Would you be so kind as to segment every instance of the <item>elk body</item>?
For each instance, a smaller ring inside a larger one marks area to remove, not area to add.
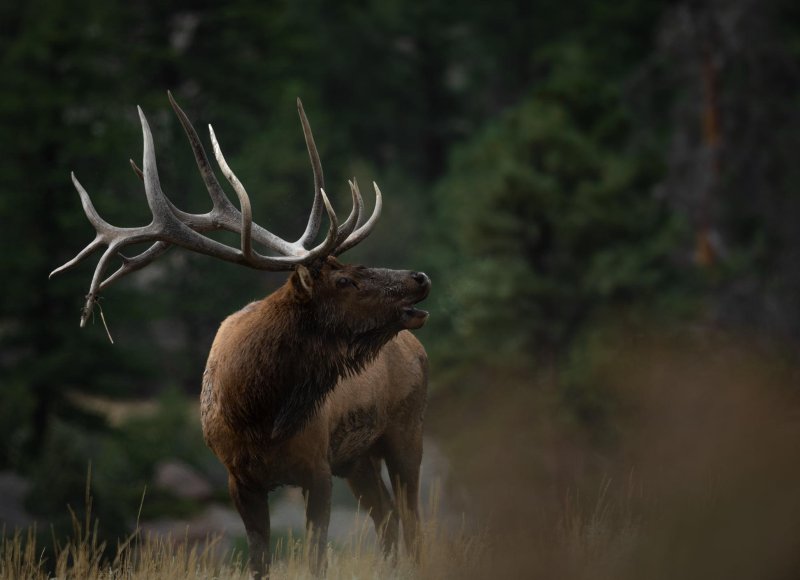
[[[226,163],[210,126],[211,139],[217,162],[239,199],[241,212],[228,199],[214,175],[194,127],[169,94],[170,101],[187,134],[214,208],[206,214],[190,214],[177,209],[160,190],[151,131],[140,108],[144,145],[143,169],[130,162],[143,182],[154,221],[141,228],[117,228],[106,223],[96,212],[86,192],[73,175],[86,215],[98,233],[93,242],[53,274],[72,267],[102,245],[107,247],[97,266],[80,322],[83,327],[101,290],[120,277],[145,266],[174,245],[258,269],[291,271],[289,278],[279,290],[231,315],[222,323],[210,351],[202,382],[201,417],[205,441],[228,470],[230,495],[245,524],[250,549],[249,566],[256,577],[267,574],[270,560],[268,492],[282,485],[302,486],[307,498],[307,522],[315,548],[312,567],[323,570],[333,475],[344,477],[363,506],[369,510],[387,554],[396,547],[401,520],[407,550],[413,551],[416,543],[419,471],[422,454],[422,428],[427,386],[427,360],[424,348],[409,331],[423,326],[428,314],[414,306],[429,293],[430,281],[424,273],[345,265],[335,257],[364,239],[374,227],[383,206],[378,186],[373,214],[366,220],[358,186],[351,181],[353,209],[341,226],[324,191],[322,169],[307,119],[298,99],[298,107],[314,174],[315,194],[309,222],[300,240],[288,242],[253,223],[248,194]],[[222,228],[241,236],[241,248],[233,248],[201,235]],[[150,248],[131,258],[120,253],[124,245],[152,241]],[[313,247],[325,209],[330,223],[325,240]],[[385,462],[392,480],[395,502],[381,479],[381,461]],[[121,268],[103,280],[107,266],[116,255],[122,258]],[[253,248],[254,241],[272,255],[262,255]]]

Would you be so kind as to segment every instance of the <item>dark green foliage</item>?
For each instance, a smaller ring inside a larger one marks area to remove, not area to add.
[[[18,465],[22,463],[25,450],[25,443],[28,438],[31,427],[34,399],[27,383],[23,382],[17,382],[5,381],[0,390],[0,441],[5,442],[0,449],[0,465]]]
[[[586,64],[578,47],[566,46],[562,55],[562,64],[536,92],[484,130],[454,155],[449,178],[439,187],[447,230],[453,232],[452,265],[446,296],[451,301],[456,332],[465,343],[510,354],[554,356],[567,346],[596,310],[649,300],[673,287],[677,277],[673,259],[680,233],[679,221],[653,193],[660,167],[651,153],[626,148],[625,136],[630,133],[620,102],[607,94],[611,90],[583,68]],[[583,98],[587,93],[597,96],[590,104]]]
[[[138,507],[143,492],[147,487],[147,499],[141,516],[146,519],[166,514],[179,517],[198,509],[197,504],[189,500],[176,498],[167,492],[151,487],[157,463],[166,459],[183,461],[195,467],[201,473],[214,470],[213,456],[204,443],[197,418],[188,416],[192,408],[185,397],[178,390],[168,389],[159,396],[157,412],[151,416],[126,420],[107,440],[101,454],[96,459],[95,489],[99,500],[101,496],[127,512],[128,520],[133,515],[132,510]]]
[[[74,424],[57,421],[50,432],[40,459],[32,470],[33,487],[27,500],[28,508],[32,513],[52,518],[59,535],[70,530],[71,522],[68,506],[80,514],[86,507],[87,470],[91,469],[90,491],[92,498],[92,510],[107,537],[122,536],[136,519],[143,494],[147,497],[141,517],[145,519],[165,515],[180,517],[197,510],[197,503],[188,500],[176,498],[167,492],[151,487],[156,464],[164,459],[181,460],[214,477],[216,468],[211,453],[204,445],[198,421],[188,415],[190,408],[186,397],[171,388],[159,396],[155,413],[144,417],[130,417],[118,427],[108,429],[101,435]]]
[[[104,453],[110,441],[77,426],[60,421],[54,421],[44,445],[39,461],[31,471],[32,487],[26,499],[26,509],[37,517],[45,516],[51,522],[56,537],[63,537],[72,529],[71,511],[81,515],[87,508],[87,485],[90,481],[92,471],[103,473],[106,469],[115,467],[112,462],[94,460]],[[118,481],[116,490],[94,485],[91,491],[93,499],[91,507],[94,516],[103,523],[104,533],[110,538],[121,537],[126,533],[131,510],[135,509],[135,502],[126,497],[124,502],[118,501],[119,491],[133,490],[129,477],[121,487]]]
[[[56,2],[33,2],[18,7],[4,20],[7,33],[3,38],[0,141],[4,144],[0,168],[2,269],[6,274],[0,301],[2,363],[12,385],[26,384],[34,403],[29,426],[25,431],[27,450],[40,451],[52,416],[72,412],[64,394],[71,389],[111,393],[146,375],[134,349],[122,355],[109,347],[105,338],[97,333],[79,335],[74,329],[85,284],[79,276],[48,284],[49,272],[93,235],[69,186],[69,168],[83,176],[93,175],[94,188],[119,192],[129,173],[120,162],[119,171],[94,172],[98,156],[123,154],[118,145],[134,134],[116,105],[118,95],[127,93],[126,73],[114,56],[121,56],[115,33],[124,23],[124,15],[99,1],[81,18],[76,18],[73,9]],[[122,206],[120,197],[106,194],[97,207],[113,217]],[[84,277],[89,269],[79,269]]]

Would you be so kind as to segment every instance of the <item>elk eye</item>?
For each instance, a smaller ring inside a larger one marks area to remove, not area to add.
[[[336,283],[338,288],[343,288],[352,284],[351,280],[349,278],[345,277],[339,277]]]

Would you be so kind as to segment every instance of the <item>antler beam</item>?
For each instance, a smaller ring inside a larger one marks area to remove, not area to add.
[[[372,215],[363,223],[363,201],[356,182],[350,182],[353,206],[349,216],[341,226],[324,190],[323,171],[308,121],[299,98],[297,104],[314,177],[314,201],[305,231],[296,242],[288,242],[253,222],[250,199],[245,189],[226,161],[211,125],[209,131],[216,161],[237,196],[241,211],[233,205],[218,182],[198,135],[188,118],[168,91],[170,102],[186,133],[202,178],[212,201],[212,210],[203,214],[188,213],[176,208],[163,192],[158,175],[152,133],[143,111],[138,108],[143,135],[143,162],[140,170],[131,159],[131,165],[144,184],[145,193],[152,215],[151,224],[135,228],[121,228],[110,225],[98,215],[88,194],[75,176],[71,175],[87,217],[96,230],[96,237],[72,259],[52,272],[50,277],[72,268],[101,247],[106,247],[96,267],[81,316],[81,326],[85,325],[100,292],[121,277],[146,266],[174,245],[223,260],[262,270],[283,271],[332,255],[338,255],[360,242],[371,232],[381,212],[382,202],[380,191],[375,184],[376,200]],[[241,239],[240,249],[233,248],[201,234],[218,230],[225,230],[239,234]],[[321,223],[323,207],[329,219],[329,226],[325,239],[314,248],[307,248],[316,237]],[[153,242],[148,249],[131,258],[120,253],[124,247],[143,242]],[[114,273],[104,279],[105,271],[117,255],[123,263]],[[253,248],[253,242],[278,255],[263,256]]]

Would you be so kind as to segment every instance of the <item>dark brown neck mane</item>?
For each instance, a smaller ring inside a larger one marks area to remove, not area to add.
[[[376,357],[380,350],[401,328],[388,328],[352,330],[331,324],[325,318],[323,309],[313,300],[300,300],[290,280],[281,288],[255,305],[256,310],[251,314],[257,319],[243,348],[250,350],[254,356],[240,359],[252,362],[240,374],[241,381],[236,398],[225,405],[230,424],[263,437],[265,422],[272,422],[271,443],[283,441],[304,427],[319,409],[328,394],[342,377],[357,374]]]

